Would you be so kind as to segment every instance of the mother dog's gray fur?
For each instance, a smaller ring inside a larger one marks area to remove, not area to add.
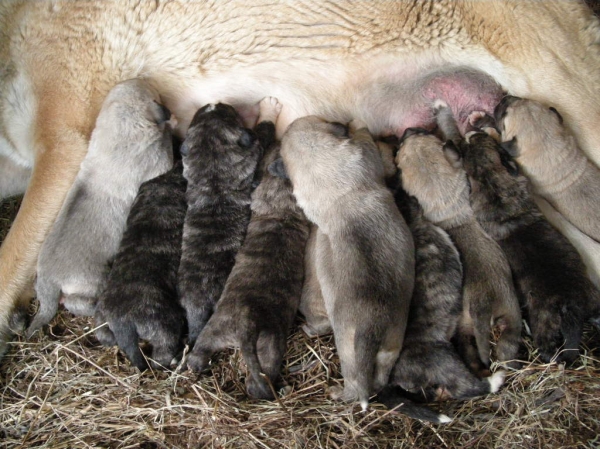
[[[293,196],[291,183],[270,173],[266,168],[279,155],[278,146],[273,144],[262,161],[262,180],[252,195],[252,213],[245,240],[236,257],[235,263],[214,313],[199,336],[193,353],[188,360],[188,365],[199,372],[206,368],[210,357],[215,351],[229,347],[239,347],[249,370],[246,385],[249,396],[272,399],[273,395],[269,382],[276,388],[279,380],[281,364],[287,345],[287,338],[299,305],[304,275],[304,253],[309,231],[309,224]],[[270,126],[273,140],[275,136],[274,124],[270,122],[264,122],[256,127]],[[267,376],[268,382],[261,377],[261,372]]]
[[[99,286],[109,261],[117,251],[131,205],[142,183],[167,171],[173,162],[170,128],[166,122],[171,116],[158,102],[158,93],[143,80],[130,80],[117,85],[111,91],[105,101],[96,123],[87,155],[57,219],[41,250],[37,271],[36,293],[41,307],[27,331],[30,335],[53,318],[58,308],[60,293],[64,294],[64,305],[73,313],[80,315],[93,315]]]
[[[329,123],[313,116],[299,119],[292,123],[283,137],[281,154],[294,188],[294,194],[308,218],[318,226],[316,266],[327,310],[333,329],[345,384],[343,393],[336,392],[334,396],[349,400],[359,399],[363,409],[367,408],[369,395],[384,386],[401,348],[414,281],[414,249],[411,235],[394,202],[392,195],[385,186],[383,165],[377,148],[366,127],[355,131],[352,137],[347,137],[347,131],[342,125]]]
[[[488,366],[490,358],[490,336],[492,321],[501,326],[503,330],[495,349],[497,360],[504,361],[513,359],[517,354],[520,342],[521,316],[509,265],[499,246],[487,235],[476,221],[469,202],[469,187],[467,178],[454,144],[444,143],[431,134],[412,134],[403,139],[396,161],[402,173],[403,188],[410,194],[416,197],[423,208],[425,217],[446,230],[461,254],[464,275],[463,298],[463,316],[459,325],[459,331],[465,356],[470,364],[477,364],[476,357],[469,349],[470,336],[475,336],[479,360]]]

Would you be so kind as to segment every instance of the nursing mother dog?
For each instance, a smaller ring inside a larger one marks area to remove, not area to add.
[[[559,110],[584,150],[596,163],[600,162],[600,80],[599,23],[582,1],[507,2],[477,1],[344,1],[308,0],[300,3],[273,0],[201,2],[111,1],[14,1],[0,3],[0,197],[26,192],[20,211],[0,251],[0,352],[5,353],[15,323],[29,302],[24,293],[34,280],[37,255],[85,155],[96,116],[108,91],[118,82],[135,77],[145,78],[157,89],[164,104],[180,119],[180,134],[184,133],[196,109],[207,103],[225,102],[244,110],[266,96],[276,96],[284,106],[278,124],[279,135],[293,119],[310,114],[332,121],[347,122],[354,118],[364,121],[373,134],[401,134],[406,127],[429,127],[433,122],[431,103],[438,98],[448,103],[463,130],[469,113],[474,109],[490,114],[505,90],[512,95],[534,99]]]

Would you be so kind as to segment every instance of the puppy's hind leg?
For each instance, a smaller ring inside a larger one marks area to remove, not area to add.
[[[148,367],[147,362],[139,346],[139,336],[134,324],[125,320],[124,322],[117,322],[112,329],[117,343],[120,349],[123,350],[133,365],[137,367],[141,371],[145,371]]]
[[[101,326],[95,331],[95,335],[99,342],[104,346],[111,347],[117,344],[116,339],[107,322],[102,312],[97,309],[94,318],[94,322],[96,327]]]
[[[51,280],[43,276],[37,278],[36,286],[37,298],[39,302],[39,309],[36,314],[27,331],[27,337],[29,338],[39,329],[50,322],[56,314],[58,310],[60,294],[61,292],[59,286]]]
[[[210,319],[198,337],[194,346],[187,360],[187,365],[192,371],[199,372],[205,371],[208,367],[211,356],[217,351],[227,347],[229,342],[233,347],[235,344],[233,336],[229,334],[233,332],[232,324],[229,319],[223,317],[218,311]]]
[[[240,344],[242,355],[248,368],[249,374],[246,380],[246,387],[248,394],[252,397],[260,399],[274,399],[271,389],[266,381],[261,375],[262,370],[260,364],[257,353],[258,335],[255,334],[247,337]]]
[[[286,348],[287,335],[276,335],[263,332],[258,339],[257,348],[259,362],[263,373],[267,376],[273,387],[276,391],[281,385],[280,378],[281,367]]]

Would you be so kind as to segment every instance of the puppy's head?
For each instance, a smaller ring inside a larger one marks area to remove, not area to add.
[[[467,177],[462,165],[461,155],[458,148],[451,141],[443,142],[434,135],[422,130],[411,131],[407,130],[401,141],[399,150],[395,160],[398,167],[402,174],[402,184],[407,193],[416,197],[427,217],[435,222],[448,218],[447,214],[452,210],[452,215],[459,214],[466,214],[470,210],[469,201],[469,189]]]
[[[377,146],[371,141],[354,140],[350,135],[347,127],[338,123],[331,123],[314,116],[299,118],[291,124],[282,138],[281,153],[287,174],[291,180],[297,200],[311,220],[315,221],[312,215],[316,210],[334,203],[336,199],[354,190],[367,189],[376,183],[383,184],[383,165]]]
[[[206,105],[198,110],[194,116],[180,150],[185,166],[186,176],[193,176],[191,169],[201,171],[203,177],[206,169],[210,168],[218,176],[225,181],[229,179],[234,183],[230,187],[237,185],[236,180],[246,180],[249,176],[253,176],[263,151],[261,146],[254,132],[244,127],[241,118],[232,106],[220,103]]]
[[[501,134],[502,145],[510,155],[518,159],[540,156],[542,151],[557,145],[563,145],[570,136],[563,123],[563,118],[555,108],[546,106],[536,101],[510,96],[505,96],[495,109],[494,114],[497,126]]]

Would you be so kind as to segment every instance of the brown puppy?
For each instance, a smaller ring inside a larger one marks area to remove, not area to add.
[[[267,168],[278,155],[278,145],[272,145],[262,162],[262,180],[252,195],[252,213],[245,240],[236,257],[235,263],[214,313],[200,334],[187,365],[199,372],[207,367],[210,356],[216,351],[229,347],[239,347],[250,372],[245,382],[249,396],[267,399],[273,399],[271,387],[261,376],[261,372],[267,376],[271,384],[276,387],[279,380],[281,364],[286,348],[289,331],[297,311],[302,289],[304,253],[310,226],[293,197],[291,183],[268,172]],[[261,117],[262,122],[256,128],[269,127],[272,142],[275,137],[275,122],[281,106],[277,104],[278,110],[274,116]]]
[[[317,273],[333,329],[344,378],[344,391],[334,393],[334,397],[350,400],[358,398],[363,409],[367,408],[369,396],[384,386],[401,348],[414,281],[414,249],[411,234],[394,203],[392,195],[385,186],[383,164],[377,147],[367,129],[363,127],[349,137],[344,126],[327,122],[316,117],[305,117],[295,121],[283,136],[281,152],[285,167],[294,187],[294,194],[308,218],[318,226],[316,264]]]
[[[459,331],[465,358],[474,368],[478,362],[469,349],[470,335],[475,337],[479,360],[489,366],[490,346],[489,340],[492,322],[504,329],[495,348],[497,360],[508,361],[515,357],[519,348],[521,325],[521,316],[509,265],[500,247],[487,235],[476,221],[469,202],[469,184],[456,147],[450,142],[445,144],[436,137],[428,133],[406,132],[395,161],[402,172],[403,187],[409,194],[415,196],[423,208],[425,217],[447,231],[460,253],[464,271],[463,302],[463,316],[460,322]]]
[[[22,190],[31,177],[19,214],[0,250],[0,353],[5,352],[12,313],[28,304],[19,301],[22,291],[31,283],[39,250],[77,173],[103,99],[116,82],[141,76],[151,81],[170,110],[180,119],[183,134],[199,105],[221,102],[249,106],[274,93],[285,106],[278,124],[280,133],[296,117],[313,113],[339,122],[361,117],[376,134],[387,129],[400,134],[405,127],[433,124],[429,103],[439,95],[455,109],[491,111],[498,91],[496,82],[512,94],[537,99],[560,109],[585,151],[600,163],[599,93],[600,55],[594,50],[600,34],[597,20],[582,1],[486,2],[471,0],[436,2],[380,2],[339,0],[333,8],[324,7],[321,1],[294,2],[258,0],[251,2],[228,2],[216,8],[212,2],[140,2],[136,0],[93,2],[18,0],[0,3],[0,156],[9,158],[9,164],[0,163],[1,197]],[[462,77],[460,66],[479,75]],[[442,78],[429,77],[438,70]]]
[[[600,294],[586,275],[585,266],[576,250],[560,232],[549,224],[537,207],[529,192],[527,179],[518,172],[515,161],[502,149],[494,138],[483,132],[475,132],[467,134],[467,141],[461,145],[465,169],[471,183],[471,204],[479,222],[487,233],[498,242],[508,259],[521,301],[526,308],[531,332],[542,359],[547,362],[553,359],[571,361],[577,357],[584,317],[600,313]]]

